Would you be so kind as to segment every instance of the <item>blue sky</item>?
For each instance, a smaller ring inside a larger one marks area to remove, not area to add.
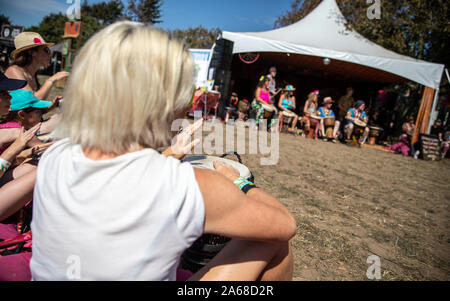
[[[290,5],[293,0],[165,0],[162,11],[162,22],[159,26],[165,29],[184,29],[201,25],[207,28],[213,28],[218,27],[223,30],[232,31],[261,31],[273,29],[274,23],[278,16],[282,14],[290,8]],[[0,13],[8,16],[15,25],[21,25],[27,27],[33,25],[37,25],[45,15],[52,13],[65,12],[74,0],[0,0]],[[88,0],[89,4],[101,2],[103,0]],[[123,0],[125,5],[127,0]]]

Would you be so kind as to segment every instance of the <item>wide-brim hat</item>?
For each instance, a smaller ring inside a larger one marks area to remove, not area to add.
[[[296,91],[296,88],[295,87],[291,85],[287,85],[284,90],[287,91]]]
[[[9,78],[4,75],[3,72],[0,72],[0,90],[9,91],[20,89],[24,87],[27,83],[28,82],[24,80],[12,79]]]
[[[52,105],[52,101],[47,101],[39,100],[31,91],[27,90],[16,90],[9,93],[12,97],[10,107],[10,111],[17,111],[22,110],[28,108],[45,109]]]
[[[324,106],[326,104],[330,104],[334,103],[334,102],[331,97],[325,97],[323,101]]]
[[[19,53],[24,51],[35,47],[42,46],[50,47],[54,45],[54,43],[46,43],[45,41],[39,33],[31,32],[23,32],[21,33],[15,37],[14,41],[15,47],[16,48],[11,54],[11,59],[15,59]]]

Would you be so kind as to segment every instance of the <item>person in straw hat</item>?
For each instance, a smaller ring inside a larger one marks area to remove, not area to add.
[[[14,38],[15,50],[10,54],[13,61],[9,68],[5,72],[6,76],[13,79],[26,80],[27,84],[23,89],[32,91],[38,99],[46,99],[55,81],[68,77],[69,73],[65,71],[58,72],[46,80],[44,84],[41,86],[37,79],[37,72],[40,68],[49,66],[51,58],[51,52],[49,48],[55,44],[51,43],[46,43],[40,34],[33,32],[23,32]]]
[[[336,118],[335,114],[331,108],[334,102],[332,98],[330,97],[325,97],[323,101],[323,106],[319,108],[317,112],[320,118],[327,118],[332,117]],[[335,120],[333,131],[333,138],[332,142],[336,143],[338,141],[336,141],[340,125],[340,122],[337,120]],[[326,136],[326,133],[324,124],[324,120],[322,119],[320,124],[323,137],[324,136]],[[325,137],[324,140],[328,140]]]
[[[283,120],[285,116],[289,118],[293,117],[291,125],[289,129],[288,130],[289,132],[293,132],[296,125],[298,121],[298,115],[294,113],[294,112],[296,108],[296,99],[293,93],[296,89],[291,85],[287,85],[284,90],[283,94],[281,94],[279,101],[278,106],[281,110],[278,118],[279,120],[279,128],[281,129],[283,125]],[[286,116],[290,114],[290,117]]]

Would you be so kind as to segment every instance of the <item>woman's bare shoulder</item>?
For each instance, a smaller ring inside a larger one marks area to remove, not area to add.
[[[19,79],[20,79],[24,80],[25,78],[24,70],[20,67],[16,65],[13,65],[9,67],[8,68],[5,72],[5,75],[10,78]]]

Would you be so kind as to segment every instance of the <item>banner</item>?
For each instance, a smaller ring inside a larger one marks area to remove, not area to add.
[[[195,66],[195,84],[197,88],[202,87],[208,87],[206,88],[211,91],[213,83],[210,81],[208,81],[208,76],[209,68],[213,52],[213,49],[190,49],[190,51],[194,60]]]

